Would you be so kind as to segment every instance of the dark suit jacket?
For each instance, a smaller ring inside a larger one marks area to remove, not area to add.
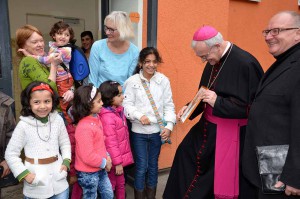
[[[245,176],[254,184],[261,188],[257,160],[255,150],[255,146],[277,145],[289,144],[289,149],[285,165],[280,180],[286,184],[299,189],[300,187],[300,44],[297,44],[278,57],[276,62],[271,66],[262,79],[259,86],[253,103],[251,107],[248,122],[248,127],[246,135],[243,159],[243,171]]]

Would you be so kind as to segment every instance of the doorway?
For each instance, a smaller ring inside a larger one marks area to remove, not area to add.
[[[135,38],[130,41],[137,46],[140,50],[142,47],[142,43],[143,29],[142,31],[143,23],[143,2],[145,1],[137,0],[103,0],[105,1],[98,0],[101,1],[101,10],[102,12],[100,22],[100,28],[102,32],[102,37],[106,37],[104,36],[103,27],[103,22],[105,18],[110,12],[115,11],[123,11],[129,14],[129,16],[133,16],[137,19],[135,20],[134,21],[132,17],[132,22],[135,35]]]

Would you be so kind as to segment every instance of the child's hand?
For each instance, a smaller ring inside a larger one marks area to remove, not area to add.
[[[108,156],[107,159],[105,170],[108,172],[111,170],[112,164],[111,158]]]
[[[17,50],[19,51],[17,52],[21,52],[26,56],[32,56],[32,54],[31,54],[26,50],[21,48]]]
[[[63,99],[63,103],[66,103],[70,101],[74,98],[74,94],[73,91],[69,90],[67,91],[62,95]]]
[[[64,171],[63,170],[67,172],[68,169],[67,166],[63,165],[61,165],[60,172]]]
[[[122,175],[123,173],[123,167],[120,163],[120,165],[117,165],[116,168],[116,173],[114,174],[118,175]]]
[[[74,176],[70,176],[69,184],[72,185],[77,182],[77,176],[76,175]]]
[[[60,53],[53,53],[53,59],[51,60],[51,64],[52,63],[57,66],[61,63],[62,63],[62,54]]]
[[[110,162],[112,162],[111,157],[109,156],[107,156],[106,160]]]
[[[48,57],[48,61],[46,62],[50,63],[54,60],[55,54],[58,54],[56,53],[51,53]]]
[[[150,121],[148,117],[144,115],[140,118],[140,122],[144,125],[149,125],[150,123]]]
[[[26,175],[24,179],[25,179],[27,183],[32,184],[32,183],[34,180],[36,176],[36,175],[32,173],[28,173],[30,174]]]
[[[162,139],[162,140],[167,141],[169,139],[171,131],[169,129],[165,128],[164,129],[161,133],[160,135]]]

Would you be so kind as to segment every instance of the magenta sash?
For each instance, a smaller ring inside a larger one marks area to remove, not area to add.
[[[215,164],[214,181],[214,191],[215,199],[237,199],[239,194],[239,163],[240,141],[240,127],[247,125],[247,119],[227,119],[218,117],[213,115],[212,112],[213,110],[211,106],[207,105],[204,111],[204,116],[208,121],[217,125],[216,136]]]

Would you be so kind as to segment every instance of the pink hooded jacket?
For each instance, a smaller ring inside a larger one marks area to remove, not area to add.
[[[124,113],[124,109],[121,105],[115,109],[111,107],[102,107],[102,108],[99,114],[103,127],[103,132],[105,136],[105,142],[106,148],[111,157],[113,166],[116,166],[122,164],[123,167],[131,164],[134,162],[130,146],[129,133],[127,124],[126,119]]]

